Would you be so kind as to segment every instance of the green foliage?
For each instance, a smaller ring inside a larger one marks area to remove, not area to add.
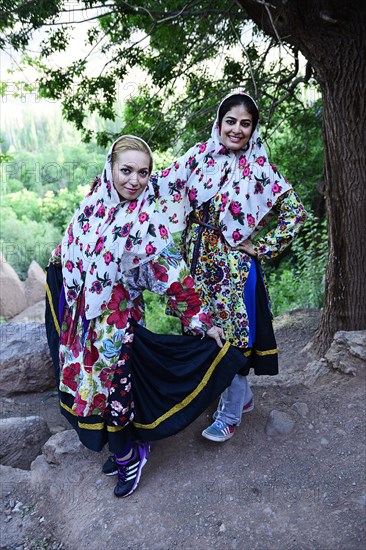
[[[50,253],[59,243],[67,225],[79,203],[88,191],[89,187],[79,187],[74,191],[63,189],[56,193],[48,191],[42,199],[34,192],[26,190],[6,195],[3,199],[0,209],[0,213],[2,221],[0,243],[1,249],[7,260],[17,272],[21,279],[25,279],[31,261],[36,260],[43,268],[47,265]]]
[[[166,303],[166,298],[163,296],[157,295],[148,291],[144,291],[144,299],[146,307],[146,324],[148,329],[156,333],[167,334],[182,334],[181,324],[178,318],[166,315],[165,313]]]
[[[293,92],[292,81],[300,78],[298,55],[287,48],[285,57],[272,38],[267,37],[252,24],[238,2],[217,0],[201,0],[191,3],[172,0],[163,3],[159,0],[121,2],[117,0],[102,3],[98,0],[89,0],[75,5],[56,1],[36,3],[15,1],[12,9],[7,1],[0,27],[6,32],[3,45],[7,43],[21,51],[26,48],[34,30],[45,24],[47,29],[41,41],[39,57],[27,55],[23,60],[37,70],[40,97],[62,101],[64,118],[74,123],[86,142],[95,141],[104,146],[113,138],[104,127],[91,127],[88,113],[94,113],[104,120],[119,121],[115,134],[135,133],[148,140],[153,148],[163,150],[176,145],[186,146],[206,137],[219,101],[226,92],[238,86],[243,87],[259,101],[263,121],[271,128],[275,104],[283,117],[289,109],[301,103]],[[89,50],[76,55],[67,67],[48,62],[53,53],[67,52],[70,47],[73,23],[89,18],[88,29],[85,33],[85,43]],[[127,75],[136,74],[136,69],[143,72],[145,85],[129,97],[123,119],[118,119],[121,115],[120,101],[121,87]],[[89,57],[99,55],[101,68],[97,75],[90,70]],[[289,98],[283,103],[281,96]]]
[[[321,308],[324,300],[324,282],[328,250],[325,220],[321,221],[310,215],[302,231],[301,235],[292,245],[291,256],[282,261],[278,269],[266,266],[265,272],[268,284],[273,314],[277,316],[289,310],[300,308]]]
[[[43,268],[47,265],[51,250],[58,244],[60,237],[60,233],[51,222],[38,222],[30,219],[25,216],[18,218],[12,210],[8,207],[1,207],[1,214],[2,218],[0,247],[6,259],[16,271],[21,279],[25,279],[31,261],[36,260]]]

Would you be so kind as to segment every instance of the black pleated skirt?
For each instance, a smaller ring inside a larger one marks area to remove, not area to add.
[[[121,353],[126,354],[127,348],[129,356],[126,363],[130,370],[135,414],[133,421],[124,426],[115,426],[101,415],[78,417],[72,409],[74,399],[72,395],[59,391],[61,412],[77,432],[82,443],[91,450],[100,451],[107,443],[111,452],[119,452],[130,442],[136,440],[148,441],[165,438],[175,434],[186,427],[205,411],[230,383],[236,374],[246,375],[252,367],[257,374],[277,374],[277,352],[265,290],[262,281],[262,288],[258,283],[257,310],[257,325],[258,341],[252,349],[238,349],[226,342],[223,348],[219,348],[213,338],[193,336],[158,335],[137,324],[133,325],[134,337],[132,346],[124,347]],[[60,268],[50,264],[47,270],[46,329],[51,355],[54,363],[57,380],[59,377],[59,358],[58,353],[59,343],[58,308],[62,277]]]

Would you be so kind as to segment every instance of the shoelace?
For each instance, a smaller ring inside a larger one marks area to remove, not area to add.
[[[127,474],[127,469],[128,467],[124,465],[119,465],[118,463],[118,480],[122,482],[123,482],[126,480]]]

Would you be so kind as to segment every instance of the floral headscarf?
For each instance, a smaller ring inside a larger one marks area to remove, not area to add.
[[[67,303],[71,305],[75,302],[84,284],[85,286],[85,314],[87,319],[95,318],[103,311],[111,296],[113,286],[123,273],[150,260],[159,254],[167,245],[170,239],[165,216],[158,214],[153,188],[150,183],[137,199],[131,201],[121,200],[113,184],[112,173],[112,154],[115,144],[125,137],[140,139],[133,136],[121,136],[112,145],[107,156],[102,176],[96,180],[96,185],[81,203],[66,231],[61,244],[61,257],[64,286]]]
[[[269,162],[266,152],[256,127],[245,150],[233,151],[228,149],[223,145],[219,130],[218,114],[222,103],[228,98],[234,95],[249,95],[242,92],[233,92],[225,97],[219,106],[210,139],[206,142],[197,144],[169,168],[159,173],[157,177],[161,209],[168,216],[170,232],[179,231],[185,228],[187,217],[190,212],[217,195],[220,200],[220,211],[219,227],[230,246],[236,246],[250,236],[273,206],[279,196],[291,188],[287,180],[282,177],[275,165]]]

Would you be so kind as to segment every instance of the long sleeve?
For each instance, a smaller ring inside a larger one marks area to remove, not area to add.
[[[306,220],[307,214],[298,196],[293,190],[289,190],[278,198],[274,207],[275,212],[277,215],[277,223],[275,227],[264,235],[259,237],[253,241],[253,247],[260,260],[267,260],[278,255],[292,242],[299,232]]]
[[[169,222],[169,228],[171,232],[181,231],[185,226],[185,222],[187,214],[187,205],[188,205],[186,184],[192,172],[197,166],[196,156],[197,152],[196,146],[188,150],[185,154],[174,161],[171,165],[152,177],[152,181],[157,199],[159,204],[159,210],[166,215]]]
[[[128,284],[130,288],[144,290],[146,289],[160,295],[166,295],[168,300],[167,309],[170,315],[178,317],[183,325],[190,330],[188,331],[203,335],[212,325],[211,314],[202,307],[200,298],[194,287],[194,282],[184,261],[180,252],[173,242],[163,250],[161,254],[148,263],[144,265],[136,272],[134,281],[129,280]]]

